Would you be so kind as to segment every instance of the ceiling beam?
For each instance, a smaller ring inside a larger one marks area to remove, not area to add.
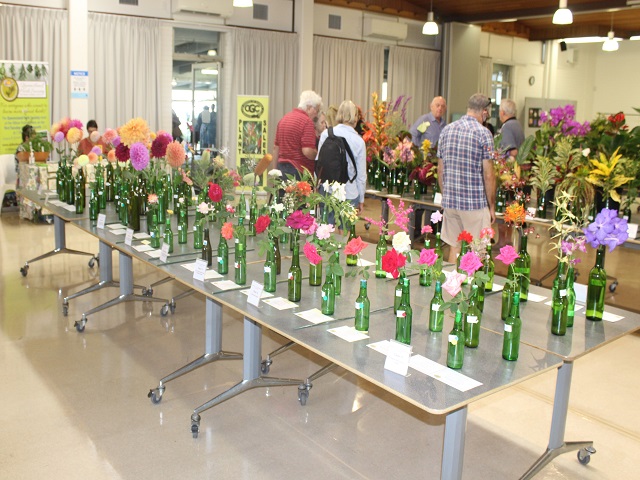
[[[599,25],[582,25],[580,26],[551,27],[542,29],[532,29],[530,35],[529,40],[534,41],[539,41],[552,40],[566,38],[573,38],[595,36],[606,37],[610,27]],[[627,39],[631,36],[629,32],[624,30],[619,30],[614,28],[615,36],[620,38]]]

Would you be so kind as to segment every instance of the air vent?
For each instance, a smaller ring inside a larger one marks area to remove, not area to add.
[[[258,4],[254,3],[253,8],[253,19],[260,20],[268,20],[268,9],[269,9],[268,5],[262,4]]]
[[[328,19],[328,28],[330,29],[341,30],[341,16],[337,15],[329,14]]]
[[[119,4],[123,5],[138,6],[139,0],[119,0]]]

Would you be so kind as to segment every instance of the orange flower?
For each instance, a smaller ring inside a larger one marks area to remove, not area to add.
[[[96,164],[98,161],[98,157],[96,153],[92,152],[91,151],[88,155],[90,165],[91,164]]]
[[[221,230],[221,235],[227,240],[229,240],[233,238],[234,231],[233,224],[230,222],[225,222],[222,227]]]
[[[305,196],[305,197],[311,194],[312,190],[312,189],[309,183],[305,181],[299,181],[296,186],[297,193],[301,196]]]
[[[184,148],[179,142],[173,140],[167,147],[165,157],[170,166],[174,168],[177,168],[184,164],[186,156]]]
[[[130,120],[122,126],[120,127],[119,132],[122,143],[129,147],[135,143],[138,142],[145,144],[149,142],[151,132],[146,121],[139,117]]]
[[[108,161],[112,163],[115,162],[116,158],[115,153],[115,149],[112,149],[107,153],[107,157]]]
[[[66,137],[67,141],[71,144],[77,143],[81,140],[83,135],[81,130],[75,127],[71,127],[68,131]]]
[[[526,213],[524,208],[520,203],[514,202],[507,206],[505,210],[504,219],[505,223],[509,224],[513,224],[516,226],[521,226],[524,222],[526,217]]]

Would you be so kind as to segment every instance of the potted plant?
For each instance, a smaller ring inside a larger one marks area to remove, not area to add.
[[[48,158],[52,149],[52,144],[44,138],[38,135],[33,137],[19,146],[19,151],[16,155],[19,161],[26,162],[29,160],[30,152],[33,151],[36,162],[45,162]]]

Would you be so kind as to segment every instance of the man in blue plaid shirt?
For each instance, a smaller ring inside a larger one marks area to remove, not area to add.
[[[482,229],[491,226],[495,221],[495,198],[496,186],[492,155],[494,150],[492,134],[482,124],[489,116],[491,100],[483,94],[475,94],[469,98],[466,115],[445,127],[441,134],[438,145],[438,180],[443,198],[442,205],[444,209],[442,232],[442,240],[450,246],[449,262],[454,263],[460,251],[458,237],[462,230],[468,231],[474,238],[478,238]]]

